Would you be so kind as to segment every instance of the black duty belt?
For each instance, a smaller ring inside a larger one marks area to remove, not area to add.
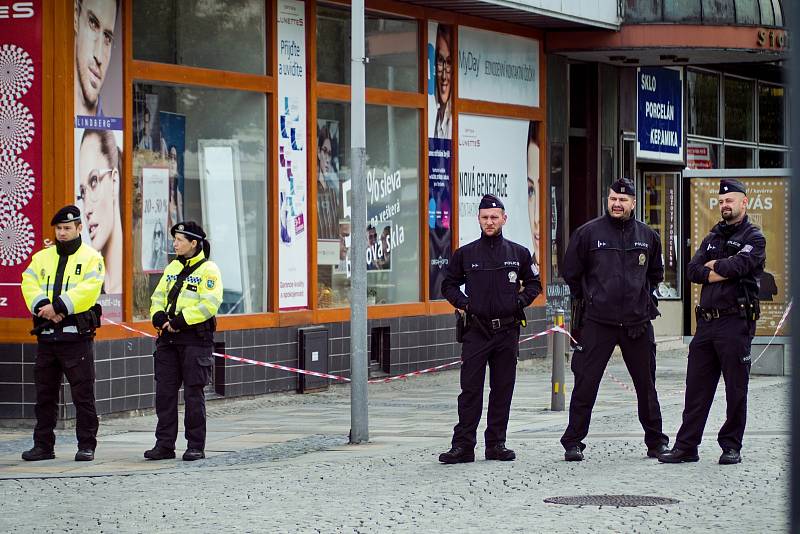
[[[725,316],[734,315],[738,315],[740,312],[739,308],[735,306],[723,309],[715,308],[704,308],[696,305],[695,312],[697,317],[709,321]]]
[[[487,327],[491,331],[496,331],[512,325],[516,325],[519,322],[517,318],[513,316],[506,316],[508,317],[493,318],[487,319],[479,318]]]

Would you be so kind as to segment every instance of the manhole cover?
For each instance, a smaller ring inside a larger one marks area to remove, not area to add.
[[[544,503],[585,506],[607,506],[626,507],[649,506],[675,504],[681,501],[676,499],[653,496],[629,495],[586,495],[582,496],[565,496],[553,497],[544,499]]]

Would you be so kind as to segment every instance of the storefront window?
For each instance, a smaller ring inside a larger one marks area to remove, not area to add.
[[[367,243],[368,304],[393,304],[420,300],[419,183],[419,110],[369,105],[366,113],[367,143],[367,208],[368,226],[360,235]],[[351,228],[350,193],[351,189],[350,170],[345,156],[349,149],[349,104],[320,102],[318,106],[317,138],[318,142],[317,210],[318,230],[318,303],[321,308],[348,306],[350,301],[351,239],[358,236]]]
[[[688,130],[688,135],[698,135],[710,137],[719,137],[719,75],[689,70],[687,74],[688,97],[689,101]]]
[[[692,169],[716,169],[720,168],[719,163],[719,159],[720,145],[716,144],[691,140],[687,140],[687,168]]]
[[[660,236],[664,266],[664,280],[654,289],[659,299],[676,299],[681,297],[679,278],[680,253],[679,240],[678,186],[681,173],[644,173],[644,180],[645,187],[643,201],[644,221]]]
[[[725,168],[732,169],[754,168],[754,150],[750,148],[726,145],[725,148]]]
[[[150,295],[173,253],[169,229],[179,221],[194,220],[204,228],[211,245],[211,259],[221,268],[224,293],[220,314],[256,313],[266,311],[266,259],[267,198],[266,97],[262,94],[237,91],[136,83],[134,87],[133,132],[133,225],[134,317],[141,320],[148,317]]]
[[[754,100],[753,96],[754,82],[750,80],[726,77],[725,82],[725,138],[743,141],[754,141]]]
[[[759,143],[780,145],[785,143],[784,128],[784,118],[785,114],[784,107],[784,88],[780,86],[761,84],[759,86]]]
[[[365,32],[366,52],[369,62],[366,66],[366,86],[392,90],[415,92],[419,90],[418,74],[419,42],[416,21],[385,14],[365,13]],[[318,81],[345,85],[350,83],[350,9],[320,5],[318,9],[317,30],[317,74]]]
[[[782,168],[787,167],[785,159],[787,152],[770,150],[759,150],[759,168]]]
[[[261,0],[217,0],[213,2],[198,2],[194,0],[136,0],[133,4],[133,46],[135,59],[190,66],[235,71],[262,75],[266,73],[266,45],[265,2]]]

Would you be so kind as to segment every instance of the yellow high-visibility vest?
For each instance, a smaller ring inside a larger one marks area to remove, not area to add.
[[[184,319],[189,326],[195,325],[208,320],[215,316],[222,301],[223,295],[223,287],[220,271],[216,264],[210,261],[206,261],[187,277],[177,299],[174,315],[182,314]],[[167,298],[179,275],[184,268],[184,263],[176,259],[167,266],[160,280],[151,297],[150,315],[151,319],[158,311],[169,312]],[[189,259],[188,264],[193,265],[206,258],[202,250],[199,254]]]
[[[100,296],[105,274],[104,260],[101,254],[83,242],[74,253],[68,256],[63,273],[61,294],[59,298],[70,315],[84,312],[92,308]],[[60,257],[56,246],[52,246],[35,253],[27,269],[23,272],[21,288],[28,309],[35,315],[42,301],[53,303],[53,291]]]

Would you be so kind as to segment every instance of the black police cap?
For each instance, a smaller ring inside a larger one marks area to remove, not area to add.
[[[174,225],[170,231],[173,238],[176,233],[184,234],[190,240],[204,241],[207,236],[200,225],[193,221],[185,221]]]
[[[746,195],[746,189],[744,184],[740,181],[735,179],[729,178],[722,178],[720,182],[719,194],[721,195],[734,192],[738,192]]]
[[[505,209],[503,204],[495,195],[487,194],[483,196],[479,205],[479,209],[487,209],[496,208]]]
[[[51,226],[72,222],[81,222],[81,213],[79,207],[72,205],[67,205],[58,210],[51,220]]]
[[[616,181],[611,185],[611,189],[615,192],[619,194],[624,194],[628,195],[635,196],[636,192],[634,183],[630,180],[625,178],[621,178]]]

